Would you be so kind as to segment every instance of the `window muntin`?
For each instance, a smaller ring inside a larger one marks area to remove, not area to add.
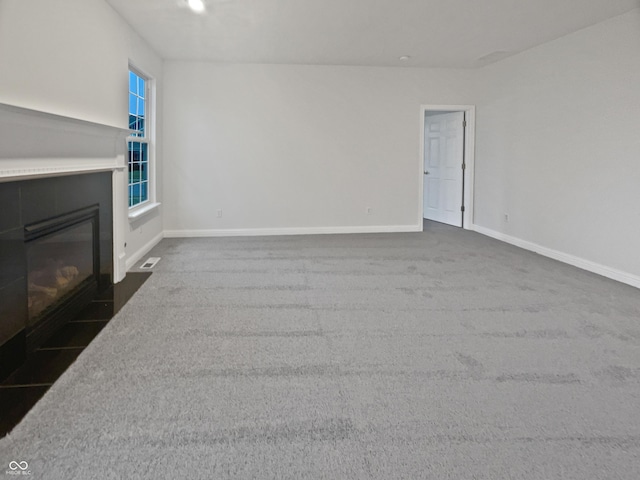
[[[145,137],[146,97],[146,80],[135,73],[129,70],[129,129],[136,131],[130,136]]]
[[[129,179],[129,206],[132,207],[149,200],[149,164],[148,143],[137,141],[130,141],[128,144],[128,151],[129,159],[128,163]]]
[[[129,127],[132,131],[128,143],[128,184],[129,208],[134,207],[149,200],[150,189],[149,182],[149,143],[147,115],[148,111],[148,80],[135,72],[130,70],[129,75]]]

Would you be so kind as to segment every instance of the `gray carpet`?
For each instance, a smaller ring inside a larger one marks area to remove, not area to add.
[[[69,479],[135,478],[290,479],[640,479],[640,291],[476,234],[437,224],[428,224],[425,233],[327,236],[164,240],[150,255],[163,257],[151,277],[11,434],[0,442],[0,474],[11,460],[27,460],[34,478]]]

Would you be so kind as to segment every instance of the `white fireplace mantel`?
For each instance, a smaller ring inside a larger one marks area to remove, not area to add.
[[[0,103],[0,182],[6,182],[64,175],[106,171],[112,171],[113,205],[113,234],[114,282],[120,282],[126,275],[126,256],[125,233],[128,226],[128,220],[126,156],[126,138],[132,132],[127,129]]]
[[[130,130],[122,128],[0,103],[0,182],[21,180],[30,178],[109,170],[121,170],[125,168],[124,152],[125,148],[125,140]]]

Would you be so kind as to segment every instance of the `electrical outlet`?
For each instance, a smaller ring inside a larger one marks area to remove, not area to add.
[[[218,209],[217,212],[217,217],[220,218],[221,218],[223,213],[222,209]]]
[[[509,222],[509,214],[505,213],[504,214],[504,222],[507,223]]]
[[[371,207],[367,207],[366,210],[366,215],[371,215],[372,213],[372,209]]]

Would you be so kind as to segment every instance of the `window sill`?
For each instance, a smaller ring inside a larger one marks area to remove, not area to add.
[[[129,211],[128,218],[130,223],[134,222],[140,219],[159,208],[162,203],[153,202],[139,207],[137,207]]]

